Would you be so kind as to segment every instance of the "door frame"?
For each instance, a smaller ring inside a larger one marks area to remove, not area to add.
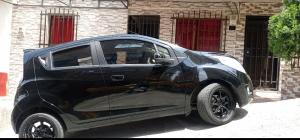
[[[264,81],[260,81],[260,85],[257,87],[254,88],[261,90],[273,90],[277,91],[279,90],[280,72],[280,58],[273,56],[275,55],[270,55],[270,52],[268,48],[268,45],[266,45],[268,52],[269,53],[267,57],[267,63],[268,63],[270,58],[272,62],[271,66],[273,67],[271,70],[272,71],[270,75],[268,71],[268,67],[267,66],[267,70],[264,71],[264,73],[266,77]],[[246,67],[246,60],[247,42],[249,38],[247,38],[247,28],[248,24],[247,24],[249,20],[255,21],[256,20],[260,21],[265,20],[267,21],[270,17],[271,16],[256,16],[248,15],[250,16],[246,16],[245,26],[245,30],[244,35],[245,36],[244,43],[244,47],[243,62],[243,66]],[[261,85],[267,82],[272,84],[273,82],[272,80],[275,75],[276,79],[276,84],[274,88],[270,86],[271,87],[267,87],[261,86]],[[274,60],[277,59],[277,68],[276,66],[277,72],[274,72],[273,68],[274,68]],[[271,77],[268,82],[267,78],[268,80],[268,74]],[[266,43],[268,43],[268,40],[266,40]],[[268,30],[268,29],[269,28],[265,29]],[[261,79],[261,77],[258,78]],[[250,63],[249,65],[251,65]]]

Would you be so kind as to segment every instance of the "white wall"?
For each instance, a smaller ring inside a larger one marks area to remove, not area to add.
[[[0,72],[3,72],[8,73],[9,65],[9,58],[11,43],[11,30],[12,12],[12,7],[14,7],[10,4],[0,1]]]
[[[20,5],[13,7],[12,26],[11,36],[12,38],[11,43],[9,60],[8,91],[9,95],[14,95],[16,91],[20,78],[23,73],[23,49],[32,49],[39,48],[40,28],[40,15],[41,11],[49,10],[54,9],[53,7],[29,6],[24,6]],[[81,39],[94,36],[113,34],[119,34],[127,32],[127,27],[128,9],[106,9],[84,8],[72,8],[71,11],[78,12],[79,16],[78,25],[78,39]],[[93,0],[72,0],[72,6],[93,7],[97,7],[97,2]],[[111,7],[116,5],[116,7],[121,7],[124,5],[118,1],[104,1],[100,5],[104,7],[107,6]],[[18,4],[39,4],[40,0],[20,0]],[[45,4],[53,6],[60,5],[60,3],[56,0],[45,0]],[[58,7],[54,8],[58,10]],[[43,33],[42,36],[43,39]]]

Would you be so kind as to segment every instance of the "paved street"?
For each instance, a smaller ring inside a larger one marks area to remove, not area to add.
[[[181,137],[186,138],[196,138],[209,137],[214,138],[223,137],[227,138],[234,137],[251,137],[300,137],[300,99],[292,99],[290,100],[279,101],[265,100],[258,100],[242,109],[237,109],[237,114],[233,122],[223,126],[216,127],[208,125],[198,119],[198,115],[194,113],[191,117],[186,118],[182,116],[169,117],[132,123],[128,124],[106,127],[100,128],[74,133],[67,134],[67,137],[132,137],[161,138],[177,138]],[[4,129],[0,129],[0,137],[18,137],[13,132],[9,125]]]

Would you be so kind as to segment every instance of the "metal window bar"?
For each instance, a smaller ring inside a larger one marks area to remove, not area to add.
[[[59,28],[61,33],[61,39],[60,37],[59,43],[63,43],[65,42],[64,37],[64,32],[70,33],[73,40],[77,40],[78,29],[78,25],[79,15],[77,11],[76,14],[73,10],[62,8],[64,9],[59,8],[56,8],[52,9],[47,9],[43,11],[41,11],[40,16],[40,27],[39,44],[39,48],[43,48],[48,47],[53,45],[52,43],[51,45],[51,40],[55,34],[54,31],[51,26],[52,24],[56,23],[56,20],[60,20],[57,26],[58,30]],[[71,21],[72,28],[70,32],[69,29],[70,30],[69,26],[70,19]]]
[[[291,62],[291,67],[292,69],[299,68],[300,68],[300,56],[296,55],[295,57],[292,57]]]
[[[180,19],[184,19],[187,18],[192,20],[192,23],[196,23],[193,21],[197,20],[206,19],[216,19],[221,20],[220,39],[220,52],[226,52],[226,41],[228,24],[229,18],[225,13],[227,11],[212,11],[204,10],[201,10],[197,11],[191,11],[174,13],[171,18],[172,22],[171,42],[174,43],[176,42],[176,20]],[[202,31],[206,29],[201,29],[196,31],[198,35],[200,31],[202,36],[205,36]],[[199,43],[197,38],[195,42],[195,40],[192,41],[192,43],[198,45]],[[190,20],[187,20],[188,24],[184,24],[188,26],[190,25]],[[199,24],[197,28],[201,28],[199,26]],[[189,44],[191,42],[185,42]],[[184,26],[185,25],[183,24],[180,26]],[[192,46],[193,48],[196,46]]]
[[[128,34],[138,34],[152,37],[157,38],[159,38],[159,34],[160,20],[160,16],[158,15],[130,15],[128,19]]]

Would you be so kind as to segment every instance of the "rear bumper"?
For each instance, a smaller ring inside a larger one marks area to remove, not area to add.
[[[19,133],[18,132],[16,128],[17,126],[17,122],[19,115],[18,117],[19,112],[21,112],[21,110],[18,110],[20,109],[16,106],[15,106],[11,114],[11,125],[15,133]]]

